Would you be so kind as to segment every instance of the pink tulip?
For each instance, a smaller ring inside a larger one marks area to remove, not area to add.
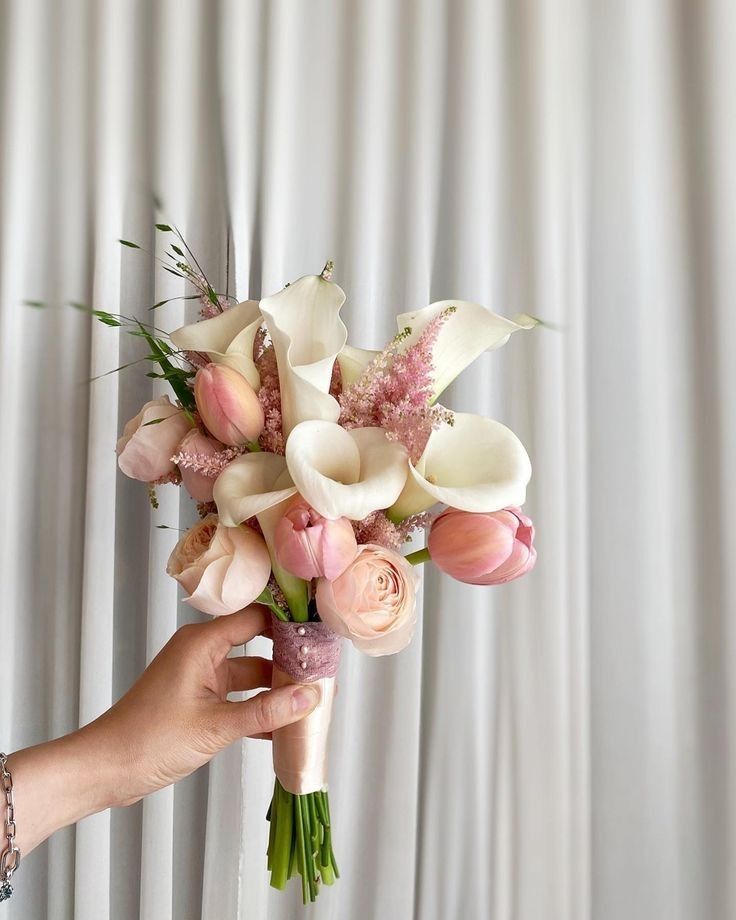
[[[198,411],[208,431],[223,444],[234,446],[242,446],[257,439],[264,427],[264,414],[255,391],[242,375],[226,365],[209,364],[197,372],[194,385],[194,393]]]
[[[432,523],[428,543],[430,556],[440,569],[457,580],[475,585],[493,585],[505,583],[519,577],[532,569],[538,556],[533,545],[534,528],[531,520],[515,507],[488,513],[474,513],[451,509],[446,510]]]
[[[279,521],[275,531],[275,551],[278,562],[288,571],[301,578],[310,579],[324,576],[331,581],[341,575],[357,554],[357,543],[353,528],[349,520],[343,517],[335,520],[326,519],[317,512],[303,499],[291,506]]]
[[[192,467],[188,467],[182,462],[179,467],[182,479],[182,483],[192,498],[198,502],[212,502],[214,484],[216,480],[216,475],[207,475],[196,468],[204,466],[201,462],[216,455],[225,449],[223,444],[209,437],[197,428],[190,430],[177,449],[177,454],[183,454],[195,461]]]

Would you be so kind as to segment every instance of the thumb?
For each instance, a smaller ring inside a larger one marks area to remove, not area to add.
[[[286,686],[262,692],[243,702],[224,702],[231,732],[234,739],[257,734],[268,733],[300,720],[313,711],[320,702],[321,694],[319,687],[301,684]]]

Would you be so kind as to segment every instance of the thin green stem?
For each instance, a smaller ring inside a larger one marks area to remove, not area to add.
[[[297,862],[299,873],[301,877],[303,903],[306,904],[308,899],[311,899],[311,890],[308,882],[307,869],[307,851],[305,837],[305,832],[300,797],[296,796],[294,800],[295,813],[297,833]]]
[[[424,548],[409,554],[404,558],[413,565],[422,564],[431,561],[431,557],[428,548]]]
[[[286,792],[276,779],[274,794],[276,827],[272,863],[271,885],[279,889],[283,889],[288,879],[288,871],[292,841],[293,807],[290,794]]]

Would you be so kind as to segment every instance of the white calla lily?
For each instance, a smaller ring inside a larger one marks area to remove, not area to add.
[[[275,349],[280,382],[283,428],[286,437],[299,422],[310,419],[320,419],[336,422],[339,415],[339,404],[329,393],[334,362],[346,343],[347,329],[338,315],[346,296],[341,288],[323,277],[311,275],[302,277],[275,295],[260,300],[260,309]]]
[[[375,510],[387,508],[397,499],[407,481],[408,461],[406,449],[398,442],[389,440],[381,428],[344,429],[333,422],[314,420],[302,422],[292,432],[286,444],[286,459],[290,475],[299,492],[317,512],[329,519],[344,517],[359,521]]]
[[[256,334],[263,321],[258,302],[254,301],[244,301],[212,318],[182,327],[171,334],[171,341],[181,350],[205,353],[213,363],[230,366],[244,376],[256,391],[260,385],[260,377],[253,359],[254,342]]]
[[[445,425],[432,432],[424,452],[415,465],[411,465],[405,489],[387,514],[395,521],[426,510],[438,502],[460,510],[475,512],[492,512],[511,505],[523,505],[527,487],[531,474],[531,464],[525,448],[514,433],[499,422],[472,414],[454,413],[454,425]]]
[[[470,302],[447,300],[435,303],[423,309],[402,314],[397,317],[399,332],[408,327],[412,330],[403,342],[405,348],[416,342],[428,324],[444,310],[451,308],[455,311],[446,320],[440,331],[432,351],[434,374],[434,399],[438,397],[451,382],[483,352],[500,347],[506,343],[513,332],[532,328],[539,323],[528,315],[520,315],[514,321],[492,313],[480,304]]]
[[[363,371],[374,359],[381,352],[372,350],[358,348],[350,345],[345,345],[338,357],[338,361],[340,366],[342,386],[347,387],[354,383],[361,375]]]
[[[225,526],[236,526],[251,517],[256,516],[294,496],[297,491],[289,477],[285,457],[276,454],[264,452],[255,452],[238,457],[229,464],[218,477],[214,486],[214,500],[217,506],[220,520]]]

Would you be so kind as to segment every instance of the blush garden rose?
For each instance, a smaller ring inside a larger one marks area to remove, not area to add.
[[[390,655],[402,650],[411,640],[416,624],[416,595],[419,582],[417,571],[399,554],[379,545],[367,544],[358,547],[358,554],[338,578],[331,581],[324,577],[317,582],[316,599],[320,619],[339,634],[349,638],[358,649],[372,656]]]
[[[177,580],[188,593],[187,602],[201,612],[216,616],[234,613],[251,603],[262,593],[270,577],[271,562],[267,547],[262,537],[249,527],[244,526],[229,528],[219,523],[216,515],[209,515],[188,531],[177,544],[169,560],[167,572]]]

